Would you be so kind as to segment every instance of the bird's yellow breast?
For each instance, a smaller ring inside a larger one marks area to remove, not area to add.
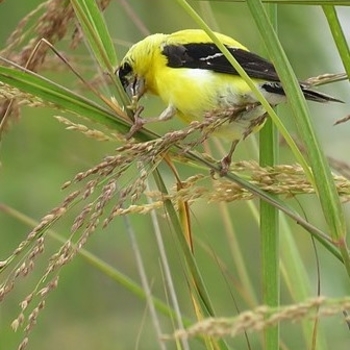
[[[252,96],[249,87],[242,78],[225,74],[215,73],[209,70],[197,69],[179,68],[175,70],[167,67],[163,67],[161,72],[154,75],[155,80],[150,83],[150,91],[157,95],[168,105],[174,106],[178,111],[179,116],[186,121],[201,120],[207,115],[212,112],[219,112],[230,107],[248,104]]]
[[[170,105],[176,108],[178,117],[187,123],[194,121],[201,121],[207,116],[216,115],[226,111],[230,108],[246,106],[247,104],[256,102],[256,99],[251,90],[243,79],[238,76],[216,73],[208,70],[183,68],[173,69],[163,67],[160,74],[154,74],[155,80],[151,82],[152,92],[160,97],[168,106]],[[251,111],[243,112],[231,122],[227,121],[213,133],[214,135],[230,140],[241,139],[253,120],[258,118],[266,112],[261,106]],[[257,131],[260,127],[254,128],[252,132]],[[259,84],[259,80],[255,83]]]

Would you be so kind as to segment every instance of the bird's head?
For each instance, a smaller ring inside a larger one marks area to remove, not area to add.
[[[143,94],[149,91],[154,93],[156,89],[155,86],[155,66],[158,61],[154,57],[160,57],[159,53],[166,35],[162,34],[153,34],[132,46],[125,56],[116,72],[120,80],[125,91],[130,98],[138,100],[142,97]]]
[[[139,100],[145,92],[146,90],[145,78],[141,76],[136,73],[134,67],[132,58],[125,57],[122,63],[116,72],[118,76],[125,91],[130,99],[134,99]]]

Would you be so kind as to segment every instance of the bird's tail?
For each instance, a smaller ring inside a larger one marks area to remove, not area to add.
[[[305,97],[305,99],[312,101],[324,103],[327,102],[337,102],[344,103],[344,101],[340,100],[328,95],[314,90],[309,88],[305,85],[301,85],[301,88],[303,93]]]

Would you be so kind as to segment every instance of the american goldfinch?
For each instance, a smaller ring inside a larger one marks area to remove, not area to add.
[[[176,115],[186,122],[203,120],[206,116],[223,114],[232,112],[232,117],[224,124],[214,131],[214,135],[230,139],[232,143],[230,151],[221,162],[223,173],[227,171],[231,160],[232,154],[238,142],[253,132],[258,131],[262,126],[266,118],[266,112],[257,99],[247,84],[205,32],[201,30],[188,29],[175,32],[171,34],[154,34],[147,37],[130,48],[117,71],[118,76],[125,90],[134,100],[138,100],[145,93],[149,93],[159,96],[167,106],[157,120],[166,120]],[[237,41],[223,34],[215,33],[217,37],[227,48],[253,81],[272,107],[287,100],[278,76],[274,67],[270,62],[251,52]],[[310,89],[307,84],[301,82],[300,87],[306,99],[318,102],[341,101],[325,94]]]

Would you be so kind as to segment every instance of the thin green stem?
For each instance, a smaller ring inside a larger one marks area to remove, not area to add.
[[[277,208],[262,200],[260,202],[260,222],[261,244],[262,270],[262,284],[263,300],[264,304],[273,307],[279,307],[279,301],[280,280],[279,269],[279,214]],[[277,130],[272,121],[269,118],[260,133],[260,164],[262,167],[269,166],[274,166],[278,157]],[[279,324],[275,326],[266,328],[264,332],[264,348],[271,350],[279,350]],[[276,30],[277,24],[277,9],[276,5],[270,4],[265,6],[271,21]]]

